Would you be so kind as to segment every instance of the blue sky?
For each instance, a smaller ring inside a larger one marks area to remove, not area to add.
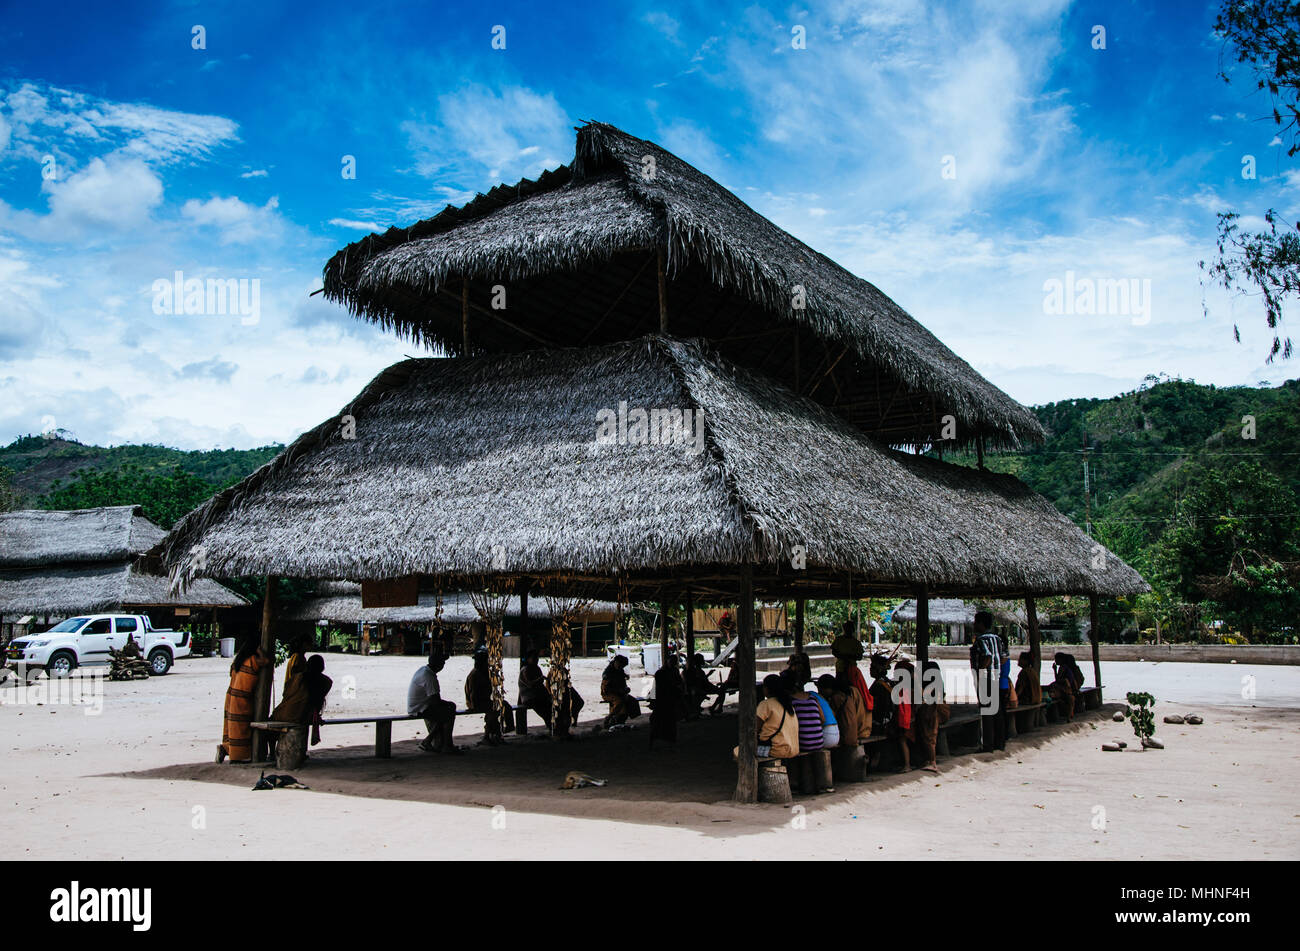
[[[991,380],[1025,403],[1119,393],[1155,372],[1232,386],[1296,376],[1293,364],[1263,365],[1268,343],[1258,302],[1203,290],[1196,262],[1212,253],[1216,210],[1234,208],[1255,215],[1272,206],[1296,220],[1300,177],[1277,143],[1267,104],[1246,82],[1222,83],[1212,1],[949,3],[871,0],[816,5],[625,4],[595,11],[533,3],[318,3],[302,9],[265,0],[256,4],[64,5],[5,5],[0,33],[0,441],[56,425],[91,443],[159,442],[191,449],[285,441],[342,407],[378,370],[417,348],[356,321],[311,293],[330,253],[374,228],[409,223],[490,187],[570,160],[575,123],[599,118],[660,144],[708,172],[765,215],[883,289]],[[186,276],[259,280],[260,319],[155,314],[152,284],[182,270]],[[1044,303],[1047,281],[1077,279],[1150,281],[1149,313],[1051,313]],[[341,176],[343,155],[356,157],[356,179]],[[505,26],[505,49],[492,49],[493,26]],[[1242,178],[1244,155],[1254,156],[1257,178]],[[192,49],[194,26],[203,26],[206,49]],[[792,46],[794,27],[804,27],[805,49]],[[1105,28],[1105,49],[1094,49],[1095,27]]]

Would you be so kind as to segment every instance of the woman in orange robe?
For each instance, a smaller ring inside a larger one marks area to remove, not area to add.
[[[232,664],[230,685],[225,697],[223,739],[217,750],[217,762],[221,762],[228,756],[232,762],[249,762],[252,758],[251,726],[254,710],[254,696],[260,672],[272,660],[261,648],[257,638],[249,638],[236,655]]]

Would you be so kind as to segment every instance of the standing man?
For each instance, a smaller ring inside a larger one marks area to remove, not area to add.
[[[463,752],[452,743],[456,707],[454,703],[442,700],[437,675],[445,666],[445,660],[440,645],[436,642],[431,645],[428,662],[415,673],[409,685],[407,709],[409,715],[423,717],[429,734],[418,746],[423,751],[453,754]]]
[[[970,648],[970,662],[975,681],[981,716],[981,739],[980,752],[991,752],[1005,749],[1006,729],[1004,714],[1006,695],[1001,686],[1003,677],[1002,642],[992,630],[993,618],[989,611],[977,611],[974,620],[975,637]]]

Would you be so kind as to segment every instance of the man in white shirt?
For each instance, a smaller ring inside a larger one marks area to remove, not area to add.
[[[431,646],[428,662],[415,673],[408,688],[407,710],[409,715],[423,717],[429,734],[419,745],[420,750],[447,753],[458,753],[462,751],[452,743],[456,707],[454,703],[442,700],[437,675],[446,665],[439,645],[435,644]]]

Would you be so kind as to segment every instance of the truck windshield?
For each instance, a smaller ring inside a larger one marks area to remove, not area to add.
[[[57,633],[76,632],[88,619],[85,617],[73,617],[63,621],[49,629],[49,633]]]

